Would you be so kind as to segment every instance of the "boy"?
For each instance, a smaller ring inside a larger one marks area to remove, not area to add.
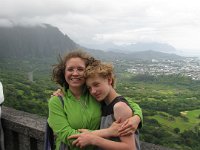
[[[138,136],[137,132],[127,136],[123,136],[119,137],[114,133],[113,134],[115,137],[108,139],[110,140],[104,138],[108,138],[106,137],[106,133],[105,128],[109,128],[112,123],[117,120],[121,120],[121,122],[125,121],[126,119],[131,117],[133,112],[125,98],[121,96],[115,91],[114,86],[115,79],[113,71],[113,66],[110,64],[101,63],[100,61],[96,61],[89,65],[86,69],[85,75],[86,81],[86,83],[91,95],[97,100],[97,101],[102,102],[102,115],[101,124],[100,126],[101,130],[97,130],[92,132],[86,132],[81,134],[75,135],[70,136],[69,138],[76,138],[78,139],[74,140],[73,144],[81,148],[82,148],[88,145],[94,145],[102,149],[107,150],[105,149],[112,150],[138,150],[140,149]]]

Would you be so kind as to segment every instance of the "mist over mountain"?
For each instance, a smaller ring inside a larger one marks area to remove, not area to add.
[[[66,35],[65,35],[57,28],[47,24],[42,24],[44,25],[32,26],[22,26],[4,27],[0,27],[0,57],[3,58],[14,58],[35,57],[46,57],[58,55],[59,53],[63,53],[79,46],[74,42]]]
[[[176,53],[177,51],[174,47],[166,43],[150,42],[137,42],[139,43],[124,45],[126,44],[122,45],[113,45],[109,48],[105,50],[108,51],[113,51],[117,52],[120,51],[125,53],[136,52],[145,51],[149,51],[149,50],[162,52],[167,53]]]
[[[159,51],[163,51],[172,52],[176,50],[171,46],[166,44],[154,43],[138,43],[133,45],[129,45],[128,49],[125,50],[129,53],[124,53],[124,49],[118,50],[108,51],[104,51],[96,49],[97,50],[82,47],[72,40],[66,35],[65,35],[56,27],[46,24],[34,26],[22,26],[4,27],[0,27],[0,58],[15,58],[19,59],[24,58],[35,58],[56,57],[60,54],[63,54],[74,49],[78,48],[82,48],[84,49],[96,57],[101,59],[106,60],[112,61],[118,59],[124,59],[128,60],[139,59],[167,59],[169,58],[178,59],[181,57],[174,54],[163,53]]]

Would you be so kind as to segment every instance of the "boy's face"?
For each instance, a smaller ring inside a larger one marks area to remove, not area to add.
[[[97,75],[97,76],[87,78],[86,83],[91,95],[98,101],[100,102],[101,101],[106,100],[106,99],[108,96],[112,87],[110,83],[110,80],[106,78],[106,79]]]

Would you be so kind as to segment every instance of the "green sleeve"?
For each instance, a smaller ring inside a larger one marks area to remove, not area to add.
[[[61,102],[58,97],[54,96],[49,101],[48,105],[49,109],[49,113],[48,122],[50,126],[56,134],[60,141],[64,142],[66,144],[71,145],[71,141],[72,143],[71,139],[69,144],[69,140],[68,142],[67,137],[74,134],[78,134],[79,132],[71,127],[67,119],[67,115],[64,111],[64,108]]]
[[[141,128],[143,124],[143,119],[142,110],[139,105],[134,102],[132,102],[134,101],[128,98],[126,98],[130,106],[134,112],[134,115],[138,115],[139,116],[141,121],[138,127]]]

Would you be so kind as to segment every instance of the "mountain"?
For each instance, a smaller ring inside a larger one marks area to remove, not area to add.
[[[19,59],[26,58],[46,58],[44,57],[53,58],[59,55],[77,48],[83,48],[94,56],[100,59],[108,61],[121,60],[145,59],[149,60],[154,59],[170,59],[168,58],[178,59],[181,57],[176,55],[166,53],[158,52],[155,50],[171,51],[175,50],[171,46],[164,44],[165,45],[159,44],[146,44],[139,43],[134,45],[135,49],[142,50],[144,51],[129,51],[129,53],[124,53],[123,50],[119,51],[105,51],[86,48],[82,47],[73,41],[66,35],[65,35],[56,27],[46,24],[34,26],[22,26],[4,27],[0,27],[0,58],[15,58]],[[152,48],[154,50],[149,50]]]
[[[124,60],[132,61],[133,60],[146,60],[159,59],[183,59],[184,57],[171,53],[165,53],[151,50],[135,52],[127,53],[126,54],[121,52],[120,53],[118,52],[105,51],[93,50],[88,50],[88,52],[92,54],[92,55],[96,57],[107,61]]]
[[[125,53],[135,52],[144,51],[149,51],[149,50],[162,52],[169,53],[174,53],[178,51],[172,46],[166,43],[152,42],[138,42],[138,43],[126,45],[122,45],[118,46],[119,45],[114,45],[108,49],[106,50],[109,51],[116,51],[114,52],[123,51]]]
[[[61,54],[65,52],[73,49],[79,47],[76,43],[71,40],[67,35],[65,35],[57,28],[47,24],[42,24],[44,25],[32,26],[22,26],[4,27],[0,27],[0,58],[14,58],[35,57],[42,57],[57,56],[60,52]]]
[[[160,51],[146,50],[148,51],[134,52],[127,54],[127,58],[132,59],[132,58],[137,59],[145,60],[160,59],[180,59],[184,58],[181,56],[175,55],[177,54],[170,53],[158,52]]]

